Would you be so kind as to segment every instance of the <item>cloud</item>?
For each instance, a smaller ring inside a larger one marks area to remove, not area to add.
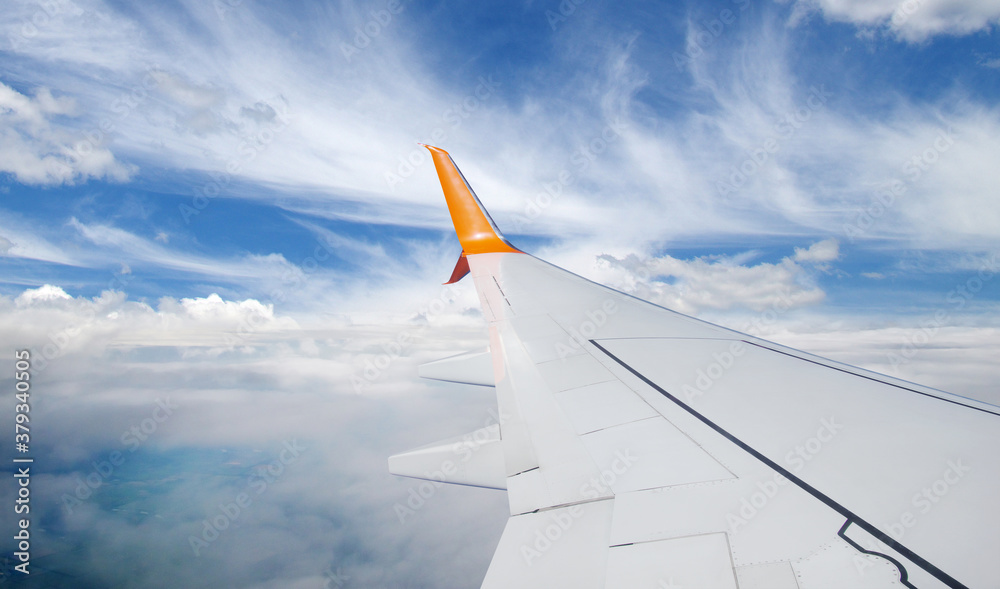
[[[38,288],[25,290],[13,300],[0,297],[4,313],[4,327],[17,333],[10,341],[18,341],[20,345],[38,346],[51,359],[62,355],[67,347],[78,352],[94,345],[95,353],[109,346],[127,342],[131,345],[158,345],[170,340],[173,345],[183,345],[182,340],[172,339],[171,334],[183,334],[191,346],[208,345],[232,348],[233,343],[225,344],[224,338],[245,331],[248,339],[255,334],[295,328],[296,324],[291,318],[275,316],[272,305],[265,305],[253,299],[226,301],[216,294],[177,300],[167,297],[160,299],[157,310],[144,303],[128,301],[124,292],[105,291],[95,298],[73,297],[60,287],[48,284]],[[31,321],[29,326],[17,327],[18,318]]]
[[[199,320],[212,319],[238,319],[250,317],[257,317],[266,322],[274,319],[273,305],[264,305],[257,301],[249,299],[241,302],[224,301],[214,293],[205,298],[189,298],[181,299],[181,307],[192,317]]]
[[[76,247],[66,245],[67,234],[58,223],[39,222],[23,215],[13,212],[6,211],[0,218],[0,232],[10,245],[4,253],[7,257],[48,262],[73,267],[85,267],[90,265],[86,254],[82,254]],[[23,268],[27,270],[36,269],[38,265],[25,264]],[[46,281],[40,277],[39,286]]]
[[[1000,204],[990,197],[992,185],[1000,181],[1000,171],[985,162],[1000,155],[1000,111],[993,105],[979,102],[963,93],[945,90],[940,96],[916,103],[902,94],[889,95],[877,113],[863,106],[866,98],[848,84],[802,84],[793,68],[790,53],[794,46],[790,31],[766,17],[758,27],[726,31],[733,38],[729,44],[720,41],[688,66],[694,88],[701,91],[696,115],[680,118],[676,132],[645,139],[643,150],[649,153],[676,152],[691,154],[667,168],[692,168],[696,182],[683,194],[698,205],[682,204],[676,208],[699,207],[699,221],[684,219],[686,227],[711,227],[716,231],[781,233],[803,231],[815,234],[839,235],[853,243],[888,239],[927,249],[981,247],[996,240],[993,228],[1000,220]],[[674,145],[673,136],[685,137],[684,149]],[[669,237],[676,238],[671,220],[665,220]],[[698,160],[693,154],[710,153],[714,157]],[[665,199],[665,209],[673,214],[674,203]]]
[[[416,13],[404,9],[364,50],[348,59],[317,54],[315,39],[337,39],[349,44],[369,15],[344,3],[319,15],[289,35],[287,19],[277,18],[266,6],[243,3],[220,16],[210,5],[185,4],[180,19],[151,4],[126,12],[100,2],[78,3],[82,15],[53,20],[45,38],[23,46],[18,54],[50,61],[41,78],[49,84],[76,78],[74,98],[94,127],[108,120],[115,157],[212,174],[194,187],[196,193],[260,200],[262,191],[242,188],[246,182],[261,182],[286,194],[286,209],[300,214],[358,222],[441,229],[449,227],[428,157],[415,143],[436,136],[448,147],[503,229],[531,235],[593,238],[595,243],[655,243],[678,237],[706,239],[711,235],[832,235],[863,222],[876,193],[900,179],[908,191],[853,239],[899,239],[926,247],[962,247],[992,235],[1000,209],[990,190],[997,180],[991,162],[1000,152],[1000,117],[995,106],[953,94],[915,104],[893,93],[876,113],[854,109],[847,85],[803,85],[793,57],[797,49],[779,14],[745,12],[681,71],[650,68],[647,56],[664,48],[634,31],[610,31],[582,15],[558,30],[550,57],[554,70],[579,72],[554,82],[549,74],[494,72],[452,79],[433,70],[415,44],[425,35]],[[121,53],[71,55],[49,44],[99,33],[77,30],[91,22],[91,14],[121,25]],[[930,153],[933,163],[906,164],[933,147],[937,134],[954,132],[947,152]],[[692,16],[684,33],[688,44],[698,41],[699,20]],[[175,65],[178,52],[187,56],[183,70]],[[105,83],[108,70],[115,73],[114,90]],[[578,49],[601,39],[592,51]],[[627,237],[614,228],[630,226]]]
[[[363,26],[370,18],[368,9],[346,3],[322,9],[323,14],[296,23],[293,36],[283,10],[249,3],[225,7],[225,18],[210,4],[186,3],[169,7],[146,5],[125,10],[100,0],[75,3],[76,11],[51,19],[43,33],[18,46],[18,56],[47,62],[39,77],[66,87],[75,78],[82,106],[94,128],[111,129],[104,134],[114,138],[115,153],[129,160],[154,160],[165,166],[216,173],[278,185],[327,189],[332,186],[361,201],[372,192],[387,193],[384,172],[396,166],[391,153],[416,148],[415,142],[441,123],[441,114],[475,90],[476,83],[459,92],[437,86],[408,49],[416,25],[405,10],[359,55],[348,61],[338,52],[329,56],[321,49],[334,41],[354,38],[353,22]],[[33,6],[24,4],[1,31],[17,36],[19,21],[31,21]],[[177,55],[185,55],[181,67]]]
[[[54,98],[48,88],[39,88],[33,100],[28,98],[5,85],[0,85],[0,108],[3,108],[11,121],[23,122],[34,128],[45,126],[49,115],[74,115],[76,110],[75,102],[69,97]]]
[[[67,96],[54,97],[48,88],[38,88],[33,97],[29,97],[0,82],[0,172],[10,173],[21,183],[36,185],[73,184],[91,179],[100,179],[123,182],[129,179],[135,168],[118,161],[100,138],[96,139],[73,127],[62,124],[62,120],[77,116],[75,101]]]
[[[465,587],[482,576],[508,514],[504,494],[464,489],[438,489],[406,523],[400,523],[392,505],[407,501],[414,482],[390,476],[384,458],[394,452],[482,426],[493,391],[469,390],[456,399],[453,388],[414,381],[416,363],[451,351],[436,349],[444,334],[448,346],[463,346],[461,330],[431,326],[415,331],[415,340],[361,396],[349,384],[358,357],[353,347],[376,350],[393,329],[415,330],[415,323],[352,326],[315,316],[305,327],[256,300],[228,300],[218,296],[160,300],[156,307],[128,300],[123,293],[108,292],[93,298],[68,296],[59,286],[45,286],[12,298],[0,296],[0,338],[32,350],[32,386],[46,394],[32,405],[32,415],[43,425],[32,439],[34,456],[45,457],[48,468],[31,481],[44,527],[31,528],[33,541],[48,547],[45,569],[74,577],[74,582],[94,585],[199,586],[206,582],[260,587],[323,586],[325,569],[341,570],[355,585],[404,586],[416,579]],[[196,557],[190,542],[242,492],[253,498]],[[444,541],[462,522],[476,522],[472,545]],[[414,557],[411,545],[430,538],[440,547]],[[292,442],[301,450],[295,460],[281,463],[282,452]],[[403,428],[415,414],[437,414],[440,418]],[[12,514],[4,514],[0,523],[12,524]],[[481,329],[476,343],[486,342]]]
[[[248,2],[141,4],[55,0],[55,4],[14,3],[0,34],[18,41],[8,56],[34,90],[9,91],[3,129],[36,147],[47,132],[57,146],[92,129],[110,129],[93,144],[116,162],[140,162],[154,185],[158,175],[183,178],[163,192],[273,201],[309,235],[281,250],[229,244],[214,251],[191,227],[167,223],[138,227],[73,211],[49,226],[0,214],[7,255],[74,266],[72,280],[51,281],[46,267],[24,284],[50,284],[0,299],[0,339],[38,350],[39,424],[60,435],[37,437],[52,477],[37,479],[41,545],[56,547],[49,562],[92,585],[318,587],[327,569],[342,570],[353,586],[473,586],[481,580],[508,512],[504,494],[443,486],[403,525],[391,507],[411,498],[415,483],[386,475],[385,455],[485,425],[494,392],[417,381],[420,362],[486,346],[487,335],[470,282],[440,288],[458,253],[449,223],[431,163],[416,141],[439,141],[450,150],[503,229],[511,228],[546,259],[638,296],[742,329],[777,308],[785,310],[760,336],[959,392],[988,393],[995,381],[996,328],[981,316],[956,314],[906,363],[893,365],[888,354],[921,337],[919,323],[897,313],[846,320],[826,305],[825,269],[840,260],[841,243],[852,255],[874,242],[895,255],[899,247],[981,249],[996,241],[1000,117],[996,105],[948,90],[912,99],[891,90],[873,108],[847,83],[815,82],[781,14],[748,10],[696,59],[678,69],[668,56],[675,45],[699,39],[699,21],[616,21],[622,7],[585,4],[551,36],[500,67],[482,56],[511,52],[510,36],[429,35],[448,24],[410,3],[348,60],[341,49],[371,17],[372,6],[277,7]],[[308,448],[199,558],[192,554],[189,541],[295,438]],[[71,514],[63,500],[115,450],[128,460]],[[177,408],[132,454],[121,437],[149,419],[167,397]],[[121,291],[77,297],[80,281],[119,267]],[[753,248],[762,241],[801,244],[785,258],[765,262]],[[748,249],[729,256],[663,255],[722,242]],[[45,7],[60,6],[32,36],[16,36]],[[440,40],[476,38],[472,52]],[[133,298],[145,286],[150,300]]]
[[[23,292],[24,305],[0,296],[0,339],[36,349],[32,384],[47,395],[31,409],[40,429],[34,439],[36,456],[46,458],[47,471],[32,482],[43,527],[32,530],[34,539],[49,548],[45,569],[75,576],[74,582],[94,585],[199,586],[206,583],[264,587],[322,586],[328,568],[359,586],[466,586],[480,582],[509,512],[504,493],[448,486],[418,492],[420,482],[387,475],[384,456],[485,425],[495,399],[493,390],[416,380],[417,363],[486,344],[485,325],[449,323],[466,313],[462,305],[451,306],[426,328],[412,321],[376,325],[331,321],[318,316],[295,322],[257,301],[214,296],[163,300],[153,307],[111,292],[95,298],[69,297],[57,286]],[[921,328],[832,322],[826,314],[796,315],[810,309],[801,306],[765,326],[762,337],[963,393],[989,394],[999,338],[995,324],[963,327],[957,314],[903,363],[893,366],[889,355],[927,334]],[[376,356],[402,330],[415,336],[361,396],[351,388],[350,375],[360,371],[359,357]],[[190,545],[242,492],[252,499],[225,528],[196,557]],[[733,259],[689,261],[689,273],[724,274]],[[425,493],[412,515],[401,523],[393,507]],[[281,451],[292,441],[304,449],[294,462],[280,463]],[[774,269],[756,263],[760,276],[776,276]],[[110,468],[113,451],[124,457]],[[11,523],[11,513],[0,516],[4,525]]]
[[[874,318],[861,320],[831,321],[829,317],[814,316],[806,320],[789,318],[771,325],[761,335],[774,341],[839,361],[1000,406],[1000,397],[993,383],[996,371],[988,366],[989,358],[1000,352],[1000,326],[991,321],[977,325],[966,325],[972,316],[950,315],[946,321],[936,321],[933,310],[913,325],[891,325],[897,321]]]
[[[18,307],[27,306],[42,301],[56,301],[70,299],[72,298],[60,287],[47,284],[36,289],[30,289],[26,290],[14,300]]]
[[[799,15],[812,11],[818,11],[831,21],[848,22],[858,25],[864,29],[884,30],[903,40],[913,43],[925,41],[933,36],[946,35],[960,36],[991,29],[1000,22],[1000,4],[991,0],[798,0],[796,6]]]
[[[93,263],[112,253],[116,258],[130,261],[129,268],[140,263],[147,267],[157,268],[161,272],[168,270],[232,280],[243,279],[300,281],[303,271],[287,260],[280,254],[248,254],[235,259],[224,260],[214,257],[181,251],[156,243],[157,239],[150,240],[115,226],[93,223],[84,223],[74,217],[67,222],[85,241],[98,249],[87,253]]]
[[[839,240],[831,238],[813,244],[807,248],[802,248],[796,247],[792,259],[797,262],[820,263],[835,261],[839,258]]]
[[[800,262],[812,264],[836,259],[836,240],[826,240],[815,244],[807,249],[796,248],[796,253],[776,263],[743,264],[740,259],[753,256],[707,256],[684,260],[667,255],[642,258],[633,254],[620,258],[608,254],[598,255],[597,272],[600,281],[622,291],[687,314],[696,314],[707,309],[720,310],[742,308],[760,311],[778,305],[787,308],[815,305],[823,301],[826,293],[814,284],[809,272]]]

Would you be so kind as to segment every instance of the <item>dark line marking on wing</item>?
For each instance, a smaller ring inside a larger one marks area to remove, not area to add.
[[[956,589],[968,589],[967,587],[934,565],[831,498],[799,478],[745,442],[729,432],[676,397],[662,388],[592,339],[588,341],[614,361],[687,412],[773,470],[784,476],[794,484],[869,533],[951,588]]]
[[[867,550],[846,535],[846,531],[853,522],[848,518],[838,532],[839,536],[858,551],[863,553],[883,558],[895,565],[900,573],[900,582],[911,589],[919,589],[908,582],[908,573],[903,565],[891,556],[880,552]]]

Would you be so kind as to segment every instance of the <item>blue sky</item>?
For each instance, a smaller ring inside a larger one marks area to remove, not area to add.
[[[459,251],[430,161],[418,141],[448,149],[502,229],[517,246],[572,271],[677,310],[813,352],[996,403],[1000,233],[1000,42],[1000,3],[982,0],[631,2],[333,3],[10,1],[0,24],[0,337],[10,347],[31,347],[42,359],[38,408],[40,545],[48,545],[50,567],[82,586],[330,586],[326,568],[341,569],[349,586],[469,586],[481,579],[504,520],[505,498],[479,490],[441,488],[405,523],[393,511],[414,486],[385,473],[385,455],[482,426],[490,419],[491,393],[417,381],[418,363],[487,344],[471,283],[441,288]],[[246,533],[221,535],[209,560],[193,554],[187,539],[295,437],[314,450],[274,482],[238,523]],[[122,450],[121,432],[147,418],[168,395],[180,407],[79,510],[62,500],[108,453]],[[121,554],[117,570],[94,563],[109,550]],[[152,560],[146,570],[125,565],[141,555]],[[402,333],[408,343],[390,356]]]

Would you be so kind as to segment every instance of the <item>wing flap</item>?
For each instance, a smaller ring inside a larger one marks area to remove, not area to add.
[[[481,352],[467,352],[420,365],[418,369],[418,375],[428,379],[483,386],[495,386],[492,360],[489,350]]]
[[[550,589],[554,587],[570,587],[582,589],[604,589],[605,583],[612,501],[597,501],[588,503],[514,516],[509,519],[482,585],[483,589],[508,589],[514,587],[528,589]]]
[[[494,424],[465,435],[447,439],[388,457],[389,472],[396,475],[453,484],[506,490],[506,474],[504,468],[504,456],[501,448],[499,425]]]
[[[737,589],[737,583],[726,535],[722,533],[711,533],[651,542],[615,546],[610,549],[609,554],[606,587],[622,588],[639,587],[653,587],[705,589]]]
[[[780,562],[778,563],[768,563],[757,565],[751,565],[735,568],[740,589],[799,589],[794,570],[788,562]]]
[[[577,434],[581,435],[611,427],[659,416],[659,414],[619,381],[615,380],[602,382],[562,391],[555,395],[557,401],[575,427]]]
[[[661,416],[595,431],[581,437],[590,454],[596,462],[601,473],[603,483],[609,486],[616,495],[625,492],[731,479],[734,475],[683,433]]]
[[[509,497],[512,515],[594,499],[607,493],[589,494],[589,482],[600,478],[601,472],[576,433],[573,425],[556,401],[552,391],[523,347],[509,322],[503,321],[491,325],[491,349],[502,366],[503,378],[497,380],[498,401],[503,414],[514,417],[500,422],[505,444],[512,448],[507,463]],[[531,448],[530,457],[525,454],[525,448]]]

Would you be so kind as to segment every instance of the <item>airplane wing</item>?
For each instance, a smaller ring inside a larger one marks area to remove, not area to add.
[[[422,376],[496,387],[499,424],[389,458],[391,473],[507,490],[511,513],[482,587],[833,589],[872,587],[1000,587],[996,561],[1000,554],[1000,408],[801,352],[689,317],[596,284],[518,250],[503,237],[446,151],[429,146],[463,251],[450,282],[471,273],[489,328],[489,352],[463,354],[423,366]]]

